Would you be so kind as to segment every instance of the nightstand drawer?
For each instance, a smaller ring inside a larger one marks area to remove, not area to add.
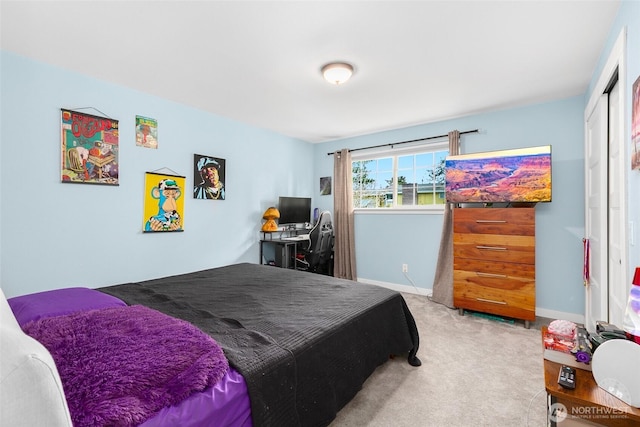
[[[454,233],[485,234],[506,235],[535,236],[535,213],[533,209],[519,208],[500,209],[484,208],[459,208],[454,210]]]
[[[535,263],[535,236],[513,236],[482,234],[475,234],[455,233],[453,239],[453,244],[454,258],[463,258],[531,264]]]

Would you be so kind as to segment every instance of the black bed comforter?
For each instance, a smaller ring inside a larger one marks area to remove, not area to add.
[[[409,363],[417,367],[418,333],[413,317],[400,294],[384,288],[310,273],[245,263],[142,282],[117,285],[99,289],[132,304],[141,304],[192,323],[213,337],[223,349],[231,365],[243,375],[249,390],[254,426],[326,426],[334,419],[336,414],[358,391],[369,375],[392,354],[408,354]]]

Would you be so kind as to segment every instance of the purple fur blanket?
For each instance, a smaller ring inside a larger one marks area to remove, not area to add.
[[[219,381],[228,370],[228,362],[221,349],[213,339],[191,324],[143,306],[127,306],[102,309],[43,319],[28,323],[23,328],[26,333],[42,343],[52,354],[61,377],[74,426],[130,426],[142,423],[163,407],[177,404],[194,392],[203,390]]]

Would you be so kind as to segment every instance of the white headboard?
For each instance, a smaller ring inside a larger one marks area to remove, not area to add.
[[[0,287],[0,426],[39,426],[72,427],[72,424],[61,381],[53,359],[47,349],[37,341],[24,333],[17,321]]]

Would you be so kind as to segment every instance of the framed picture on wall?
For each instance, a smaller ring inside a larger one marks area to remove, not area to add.
[[[321,177],[320,180],[320,195],[331,195],[331,178],[330,176],[328,177]]]
[[[61,182],[66,183],[73,183],[119,185],[119,168],[118,164],[119,138],[118,121],[107,117],[102,117],[61,108]]]
[[[225,175],[226,163],[225,159],[204,155],[194,154],[194,187],[193,192],[195,199],[224,200],[226,196],[225,183]]]
[[[179,232],[184,230],[184,198],[183,196],[186,177],[155,172],[147,172],[145,175],[145,189],[144,208],[143,229],[145,233],[150,232]]]
[[[135,119],[136,124],[135,128],[136,140],[136,145],[141,147],[157,149],[158,147],[158,129],[157,120],[150,118],[137,115]]]

